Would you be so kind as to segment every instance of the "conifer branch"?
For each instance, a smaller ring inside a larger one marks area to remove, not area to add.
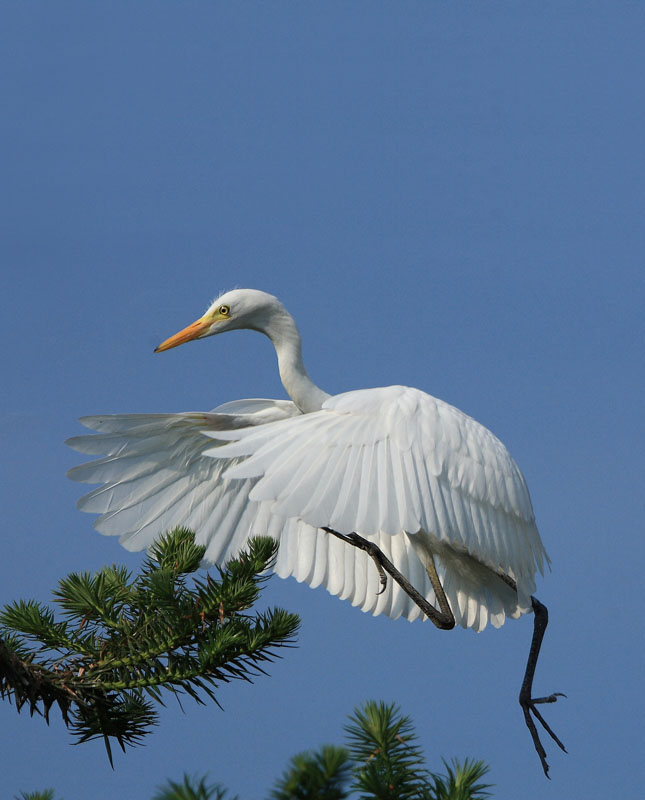
[[[115,739],[121,748],[138,743],[157,722],[157,714],[148,697],[161,704],[164,691],[189,695],[202,704],[206,698],[216,701],[214,691],[219,684],[235,679],[249,680],[264,672],[263,665],[277,658],[276,648],[293,646],[300,619],[280,608],[251,614],[277,551],[277,542],[266,538],[251,539],[247,550],[220,570],[218,580],[189,577],[199,567],[205,549],[195,544],[193,532],[179,527],[160,540],[147,557],[139,574],[133,577],[123,566],[106,567],[94,574],[74,572],[61,580],[53,595],[65,619],[57,622],[53,609],[36,601],[17,601],[0,611],[0,696],[13,701],[19,713],[25,706],[31,714],[40,713],[48,723],[51,708],[55,705],[78,743],[102,736],[112,763],[110,740]]]

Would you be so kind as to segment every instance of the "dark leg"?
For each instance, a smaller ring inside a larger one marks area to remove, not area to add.
[[[556,702],[559,697],[566,697],[564,693],[557,692],[545,697],[537,698],[532,698],[532,685],[542,641],[548,624],[548,609],[532,595],[531,600],[534,613],[534,629],[524,677],[519,696],[519,701],[523,711],[526,724],[528,728],[545,774],[548,779],[548,765],[546,758],[546,753],[538,735],[537,729],[531,716],[531,712],[546,731],[563,751],[567,752],[564,745],[546,722],[535,706],[539,704]],[[516,592],[517,588],[516,582],[509,576],[499,571],[498,576]]]
[[[438,628],[448,630],[454,628],[455,620],[438,577],[432,555],[426,569],[440,606],[440,611],[431,605],[407,580],[375,544],[354,533],[345,535],[325,526],[322,530],[368,553],[377,567],[382,587],[381,592],[385,589],[387,578],[385,573],[389,574],[415,603]],[[566,748],[546,722],[536,707],[540,704],[557,702],[558,697],[567,697],[562,693],[557,692],[545,697],[531,698],[532,685],[541,645],[548,622],[548,609],[534,597],[531,597],[534,614],[534,630],[525,673],[519,697],[519,701],[524,713],[525,720],[546,776],[549,768],[546,759],[546,753],[542,745],[531,713],[565,753]],[[509,576],[501,572],[497,572],[498,577],[516,592],[517,588],[516,582]]]
[[[534,597],[531,597],[534,614],[534,629],[525,673],[519,697],[519,701],[523,711],[526,723],[542,765],[544,772],[547,778],[549,768],[546,758],[546,753],[538,735],[537,729],[531,716],[531,712],[545,730],[562,750],[567,753],[566,748],[547,723],[537,709],[535,705],[556,702],[559,697],[566,697],[563,693],[557,692],[545,697],[535,698],[531,697],[533,680],[541,645],[548,622],[548,609]]]
[[[434,561],[430,558],[430,565],[426,567],[427,571],[440,606],[440,611],[431,605],[407,580],[384,554],[377,545],[354,533],[348,535],[342,534],[330,528],[323,527],[322,530],[368,553],[377,566],[383,592],[387,579],[385,573],[389,574],[392,578],[438,628],[446,630],[454,628],[455,620],[436,572]]]

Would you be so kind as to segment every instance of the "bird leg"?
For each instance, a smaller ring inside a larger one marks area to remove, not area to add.
[[[379,579],[381,586],[378,595],[382,594],[385,590],[387,586],[387,576],[377,554],[385,558],[382,552],[377,546],[354,533],[347,535],[342,534],[330,528],[323,527],[322,530],[337,537],[343,541],[356,547],[366,552],[373,560],[379,574]]]
[[[328,527],[323,527],[322,530],[367,553],[373,560],[378,570],[381,587],[379,594],[383,592],[387,584],[387,572],[391,577],[438,628],[447,630],[454,627],[455,619],[438,576],[432,554],[425,566],[440,607],[439,611],[421,595],[398,570],[374,542],[365,539],[353,531],[348,535],[342,534]],[[557,692],[544,697],[532,698],[532,685],[542,641],[548,624],[548,609],[534,597],[530,597],[534,614],[534,629],[527,663],[519,697],[525,720],[547,779],[549,767],[546,758],[546,753],[540,739],[532,715],[563,751],[567,752],[564,745],[541,715],[536,706],[540,704],[553,703],[560,697],[566,697],[564,693]],[[502,572],[497,572],[498,577],[506,583],[513,591],[517,592],[517,585],[514,579]]]
[[[546,758],[546,753],[542,745],[534,722],[531,716],[531,712],[559,747],[566,753],[567,751],[564,745],[546,722],[535,706],[539,704],[556,702],[559,697],[566,697],[565,693],[557,692],[545,697],[532,698],[532,685],[542,641],[548,624],[548,609],[536,598],[531,596],[532,607],[534,612],[534,629],[525,673],[520,692],[519,699],[529,731],[546,777],[548,778],[549,767]],[[514,579],[502,572],[497,572],[498,576],[517,593],[517,585]]]
[[[361,550],[365,551],[373,560],[378,570],[381,586],[380,594],[386,588],[387,578],[385,573],[389,574],[392,578],[438,628],[446,630],[454,628],[455,620],[438,577],[432,556],[426,568],[440,606],[439,611],[422,596],[385,555],[375,543],[365,539],[353,531],[348,535],[342,534],[328,527],[323,527],[322,530]]]
[[[539,704],[556,702],[559,697],[567,697],[563,693],[557,692],[545,697],[532,698],[532,685],[541,645],[548,622],[548,612],[546,607],[534,597],[530,597],[534,613],[534,629],[526,669],[519,696],[519,702],[523,710],[525,721],[530,733],[544,772],[547,779],[549,767],[546,758],[546,753],[540,740],[536,726],[530,714],[532,714],[561,749],[566,753],[566,748],[544,719],[536,707]]]

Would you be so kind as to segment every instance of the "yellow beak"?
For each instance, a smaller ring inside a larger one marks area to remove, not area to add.
[[[206,319],[202,317],[163,342],[155,348],[154,352],[161,352],[175,347],[184,343],[198,338],[207,332],[213,322],[212,318]]]

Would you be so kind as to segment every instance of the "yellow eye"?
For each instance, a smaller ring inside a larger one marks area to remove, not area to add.
[[[230,312],[230,307],[226,305],[221,305],[218,310],[218,313],[222,316],[229,316]]]

